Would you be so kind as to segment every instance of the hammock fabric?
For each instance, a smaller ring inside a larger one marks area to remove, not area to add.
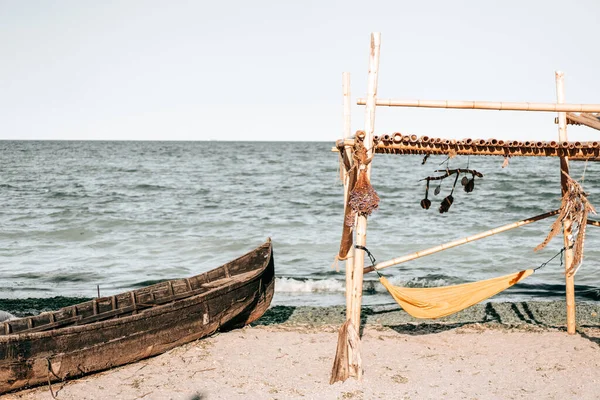
[[[432,319],[443,317],[460,311],[484,300],[514,285],[532,274],[535,270],[529,269],[508,275],[482,281],[444,287],[424,288],[410,288],[393,286],[384,276],[380,277],[380,281],[404,310],[413,317]]]

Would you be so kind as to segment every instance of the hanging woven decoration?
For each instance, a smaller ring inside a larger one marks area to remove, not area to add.
[[[373,159],[368,157],[368,153],[363,141],[364,137],[364,132],[359,131],[356,135],[357,139],[354,146],[353,157],[354,164],[353,167],[358,169],[358,176],[355,184],[350,192],[348,200],[348,205],[353,212],[346,216],[346,225],[350,226],[354,225],[356,215],[370,216],[372,212],[378,208],[380,199],[377,193],[372,186],[366,172],[366,167]]]

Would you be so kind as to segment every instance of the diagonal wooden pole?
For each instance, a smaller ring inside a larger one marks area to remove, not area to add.
[[[558,214],[560,210],[555,210],[546,213],[499,227],[463,238],[409,254],[386,261],[380,262],[375,265],[364,268],[364,273],[368,273],[377,270],[379,270],[406,262],[426,256],[484,238],[529,224]]]
[[[565,253],[566,291],[567,323],[567,330],[568,334],[575,334],[576,330],[575,300],[574,289],[574,275],[572,272],[573,252],[571,247],[573,243],[572,238],[572,221],[566,217],[563,221],[563,230]],[[556,70],[555,74],[557,98],[557,103],[561,104],[565,102],[564,84],[564,73]],[[569,168],[568,157],[560,157],[561,181],[561,190],[563,197],[568,189],[566,176],[569,172]],[[559,141],[567,141],[566,116],[566,112],[558,112],[559,126]]]

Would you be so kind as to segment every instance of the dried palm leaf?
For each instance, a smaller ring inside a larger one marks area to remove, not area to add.
[[[554,237],[560,233],[561,229],[566,221],[571,221],[572,225],[573,245],[573,262],[567,274],[572,275],[583,260],[583,253],[587,222],[589,212],[596,214],[596,210],[587,199],[587,195],[580,184],[563,171],[566,181],[566,190],[562,196],[561,205],[557,219],[552,225],[549,233],[543,242],[534,249],[536,251],[543,249]]]

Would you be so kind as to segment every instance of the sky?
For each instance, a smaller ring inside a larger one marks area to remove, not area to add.
[[[567,103],[600,103],[599,67],[600,1],[460,1],[330,1],[326,0],[178,1],[0,0],[0,139],[121,140],[221,140],[334,141],[342,136],[342,72],[351,72],[353,99],[366,96],[370,32],[382,32],[378,98],[556,102],[555,70],[564,71]],[[522,140],[554,140],[559,136],[553,113],[395,108],[377,107],[375,134],[398,132],[446,138],[492,138]],[[568,126],[569,140],[599,140],[600,133],[589,128]],[[352,130],[364,129],[364,106],[352,106]]]

